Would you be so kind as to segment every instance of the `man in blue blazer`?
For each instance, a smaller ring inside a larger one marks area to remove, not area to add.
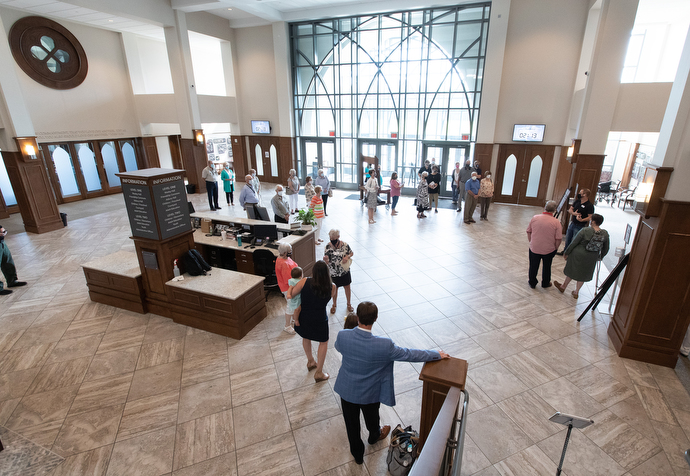
[[[342,409],[351,451],[357,464],[363,464],[364,446],[360,436],[360,409],[363,413],[366,427],[369,432],[368,443],[373,444],[387,437],[390,431],[390,425],[379,428],[379,410],[381,402],[389,406],[395,406],[394,378],[393,373],[394,361],[424,362],[450,358],[448,354],[439,351],[409,349],[396,346],[390,338],[374,336],[371,329],[378,316],[378,309],[374,303],[366,301],[358,304],[357,313],[359,324],[356,328],[339,331],[334,347],[342,354],[342,364],[334,388],[341,397]]]

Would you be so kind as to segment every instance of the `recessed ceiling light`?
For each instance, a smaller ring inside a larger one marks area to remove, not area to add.
[[[232,8],[229,8],[226,10],[231,11],[232,11]]]
[[[107,20],[110,22],[113,22],[113,20],[111,19]]]

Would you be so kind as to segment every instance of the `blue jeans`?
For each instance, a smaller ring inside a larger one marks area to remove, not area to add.
[[[451,186],[452,188],[452,201],[457,203],[459,194],[457,185],[454,183],[453,182]]]
[[[584,226],[578,226],[574,223],[571,222],[566,232],[566,239],[563,251],[565,251],[573,240],[574,238],[577,234]]]
[[[395,210],[397,203],[399,199],[399,196],[393,196],[392,199],[392,210]]]

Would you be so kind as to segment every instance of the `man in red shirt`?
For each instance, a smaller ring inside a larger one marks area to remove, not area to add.
[[[553,258],[562,240],[562,228],[559,220],[553,216],[558,204],[554,201],[547,202],[543,214],[535,215],[531,220],[526,231],[530,243],[529,254],[529,265],[528,282],[531,288],[535,288],[538,282],[537,278],[540,262],[543,262],[542,273],[542,287],[545,288],[552,286],[551,277],[551,266]]]

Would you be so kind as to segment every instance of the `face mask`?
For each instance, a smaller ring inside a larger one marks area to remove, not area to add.
[[[333,240],[332,238],[330,241],[333,246],[337,246],[335,245],[337,244],[339,240],[337,239]]]
[[[257,174],[253,173],[251,174],[254,179],[256,176],[256,175]]]
[[[477,179],[476,175],[475,177],[474,175],[472,178],[473,181],[476,181]]]
[[[321,173],[320,172],[319,177],[323,177],[323,173]]]
[[[280,197],[281,196],[283,195],[283,191],[281,190],[282,191],[277,191],[277,193]]]
[[[491,178],[491,175],[486,175],[486,178],[489,179]]]

